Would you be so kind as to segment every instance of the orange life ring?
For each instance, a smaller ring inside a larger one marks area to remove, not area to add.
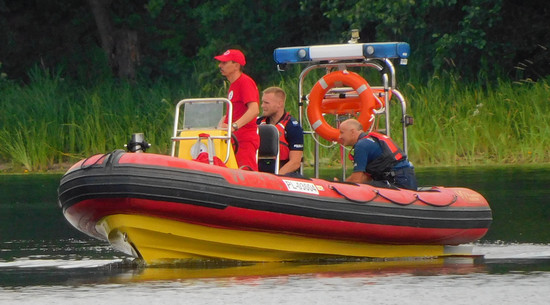
[[[322,113],[329,114],[353,114],[361,111],[361,101],[356,92],[355,91],[351,91],[344,94],[345,95],[333,96],[326,96],[323,100],[321,105],[321,109]],[[384,89],[376,88],[372,88],[373,93],[377,102],[377,106],[376,110],[379,110],[385,107]],[[391,100],[392,96],[392,92],[388,90],[388,100]]]
[[[326,93],[338,83],[351,87],[357,92],[359,101],[360,102],[358,111],[360,114],[357,119],[362,125],[365,131],[369,129],[373,122],[374,109],[377,103],[375,100],[373,91],[366,80],[356,73],[345,70],[332,72],[321,78],[314,86],[309,95],[309,104],[307,110],[307,115],[312,128],[315,132],[325,139],[331,141],[337,141],[339,137],[339,130],[327,123],[323,116],[324,113],[331,113],[322,111],[330,108],[325,102],[325,107],[323,107],[323,102]],[[349,107],[342,105],[339,106],[340,109],[352,109],[356,110],[353,104],[356,100],[352,98],[346,102],[344,98],[342,103],[350,103]]]
[[[354,114],[361,111],[361,100],[357,97],[348,97],[344,98],[326,98],[322,100],[321,109],[322,113],[329,114]]]

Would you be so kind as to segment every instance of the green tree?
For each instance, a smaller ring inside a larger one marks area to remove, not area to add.
[[[349,40],[349,31],[354,28],[361,29],[361,41],[405,41],[411,44],[412,56],[406,77],[424,82],[435,74],[452,73],[468,80],[484,79],[491,80],[506,76],[522,79],[529,78],[534,80],[550,75],[549,52],[550,36],[547,26],[550,15],[550,5],[544,0],[523,1],[517,0],[405,0],[387,1],[303,0],[299,1],[281,0],[171,0],[143,0],[133,1],[89,0],[85,1],[53,0],[32,0],[10,1],[0,0],[0,59],[5,73],[12,79],[24,79],[32,66],[37,65],[50,69],[61,69],[65,75],[84,81],[93,82],[113,75],[125,77],[136,74],[140,79],[181,81],[189,76],[200,81],[218,76],[212,57],[230,47],[240,48],[244,51],[250,64],[246,70],[260,82],[274,81],[278,77],[272,57],[274,48],[289,46],[340,43]]]
[[[346,31],[350,28],[358,28],[367,41],[389,41],[396,40],[410,42],[412,50],[411,69],[415,77],[429,77],[434,73],[451,72],[471,80],[479,78],[493,79],[506,74],[510,75],[516,65],[529,57],[535,57],[550,46],[550,40],[545,22],[550,16],[550,7],[545,1],[489,0],[420,0],[376,1],[360,0],[355,2],[322,0],[328,18],[340,26],[340,31]],[[550,69],[537,69],[538,78],[550,74]]]
[[[137,31],[131,28],[125,27],[115,27],[110,11],[111,0],[88,0],[90,7],[95,19],[102,47],[108,60],[110,66],[118,77],[124,79],[135,79],[136,75],[136,69],[140,59],[138,44],[139,44],[138,35]]]

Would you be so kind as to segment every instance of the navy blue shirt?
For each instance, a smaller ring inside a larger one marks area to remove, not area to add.
[[[354,165],[353,172],[365,172],[367,164],[378,157],[382,154],[382,150],[380,146],[376,141],[371,138],[365,137],[359,139],[357,143],[353,146],[354,152]],[[362,137],[363,133],[359,136]]]
[[[303,130],[298,121],[292,116],[290,116],[289,120],[285,127],[285,138],[289,145],[289,150],[299,151],[303,151],[304,141]],[[266,123],[269,124],[271,123],[268,117],[260,117],[257,120],[257,124],[260,124],[264,118],[266,119]],[[284,114],[283,116],[281,119],[284,119]]]
[[[304,141],[303,130],[299,123],[295,118],[291,116],[291,117],[285,128],[286,135],[286,139],[289,145],[289,150],[303,151]]]

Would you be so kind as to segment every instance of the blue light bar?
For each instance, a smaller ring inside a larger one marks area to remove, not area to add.
[[[274,59],[277,64],[290,63],[295,63],[312,61],[309,55],[309,47],[288,47],[284,48],[278,48],[274,50]]]
[[[396,58],[407,59],[410,54],[410,47],[408,43],[402,42],[395,42],[393,43],[375,43],[363,44],[363,53],[366,58]]]
[[[402,42],[383,42],[385,43],[340,44],[311,46],[292,47],[278,48],[274,50],[274,59],[277,64],[299,63],[304,62],[333,61],[351,60],[377,58],[394,58],[407,59],[410,54],[410,47],[408,43]]]

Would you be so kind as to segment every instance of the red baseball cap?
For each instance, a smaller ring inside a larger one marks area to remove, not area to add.
[[[214,57],[215,59],[221,61],[221,62],[232,61],[239,63],[241,66],[245,66],[246,62],[244,54],[239,50],[235,49],[229,49],[222,54]]]

